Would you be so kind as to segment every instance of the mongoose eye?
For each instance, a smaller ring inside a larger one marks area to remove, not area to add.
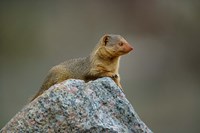
[[[120,44],[119,42],[119,46],[123,46],[125,44],[121,42]]]

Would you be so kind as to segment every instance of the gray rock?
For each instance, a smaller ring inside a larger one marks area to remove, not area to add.
[[[122,133],[126,132],[135,133],[150,133],[152,132],[140,119],[130,103],[126,98],[124,94],[121,90],[115,83],[112,79],[106,77],[106,78],[97,79],[97,80],[86,83],[84,81],[71,79],[55,85],[33,101],[27,105],[10,120],[0,132],[58,132],[79,133],[86,132],[97,133],[101,132],[112,133]]]

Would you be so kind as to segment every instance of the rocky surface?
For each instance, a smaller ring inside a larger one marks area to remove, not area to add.
[[[122,133],[126,132],[135,133],[150,133],[152,132],[140,119],[130,103],[126,98],[124,94],[118,86],[109,78],[102,78],[86,83],[81,80],[67,80],[59,84],[53,86],[43,94],[27,105],[10,120],[0,132],[64,132],[72,133],[81,132],[89,132],[94,133],[98,132],[115,133]]]

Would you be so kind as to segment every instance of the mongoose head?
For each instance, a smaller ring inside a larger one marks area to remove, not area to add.
[[[118,35],[111,34],[108,34],[104,35],[101,39],[101,44],[106,51],[107,52],[112,56],[112,55],[115,56],[120,56],[128,53],[133,50],[133,48],[122,36]]]

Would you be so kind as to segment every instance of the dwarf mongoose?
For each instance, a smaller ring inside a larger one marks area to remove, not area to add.
[[[120,57],[121,56],[128,53],[133,50],[133,48],[122,36],[118,35],[111,34],[107,34],[102,37],[101,38],[96,46],[89,56],[87,57],[80,58],[68,60],[62,63],[51,68],[39,91],[37,93],[32,99],[31,101],[38,97],[40,95],[46,90],[50,88],[53,85],[68,79],[81,79],[87,82],[91,80],[94,80],[101,77],[111,77],[121,89],[120,78],[118,73]]]

